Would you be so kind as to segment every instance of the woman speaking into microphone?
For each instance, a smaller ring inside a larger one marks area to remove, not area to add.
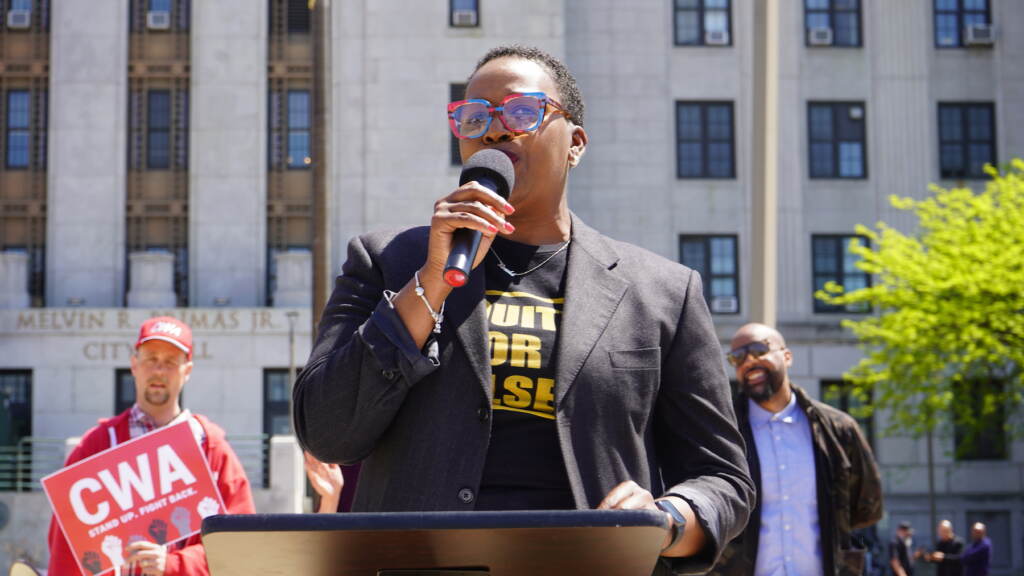
[[[743,529],[754,497],[717,340],[697,273],[642,249],[603,236],[570,212],[567,199],[568,174],[583,158],[588,143],[582,98],[572,75],[560,61],[538,49],[513,46],[494,49],[482,58],[468,81],[465,100],[448,104],[448,119],[466,165],[479,164],[458,188],[436,202],[429,225],[396,233],[370,233],[351,240],[346,261],[321,320],[316,344],[294,389],[295,431],[304,447],[321,461],[363,464],[352,511],[531,510],[606,508],[664,510],[673,520],[662,551],[663,567],[690,573],[709,570],[723,546]],[[472,271],[466,276],[449,265],[453,247]]]

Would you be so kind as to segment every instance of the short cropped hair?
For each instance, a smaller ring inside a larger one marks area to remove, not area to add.
[[[546,70],[555,82],[559,93],[559,101],[571,116],[573,123],[583,128],[584,123],[584,114],[585,108],[583,98],[575,78],[563,62],[539,48],[519,45],[506,45],[494,48],[487,52],[478,62],[469,79],[471,80],[478,70],[490,61],[505,57],[520,58],[534,62]]]

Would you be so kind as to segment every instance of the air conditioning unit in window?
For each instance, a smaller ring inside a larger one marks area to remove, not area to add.
[[[862,120],[864,116],[864,108],[861,106],[851,106],[848,112],[850,120]]]
[[[730,40],[729,33],[725,30],[709,30],[705,32],[705,45],[728,45]]]
[[[473,27],[477,26],[478,19],[477,18],[477,12],[474,10],[456,10],[452,12],[452,20],[453,26],[460,27]]]
[[[712,313],[736,313],[738,310],[738,299],[734,296],[729,296],[727,297],[716,297],[712,298],[710,307]]]
[[[814,46],[829,46],[833,45],[833,31],[831,28],[823,27],[817,27],[808,29],[808,44]]]
[[[994,26],[990,24],[973,24],[965,27],[964,36],[964,44],[970,46],[991,46],[994,44],[995,36]]]
[[[170,13],[166,11],[149,11],[147,14],[147,28],[151,30],[168,30],[170,27]]]
[[[7,14],[6,24],[8,29],[20,29],[22,30],[31,28],[31,11],[27,10],[10,10]]]

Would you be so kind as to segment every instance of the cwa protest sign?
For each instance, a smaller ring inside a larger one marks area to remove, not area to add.
[[[212,478],[209,467],[190,425],[188,420],[146,434],[66,467],[42,479],[42,484],[58,522],[83,573],[102,574],[124,565],[125,547],[132,542],[143,540],[164,544],[176,542],[199,532],[204,517],[224,511],[223,502]]]

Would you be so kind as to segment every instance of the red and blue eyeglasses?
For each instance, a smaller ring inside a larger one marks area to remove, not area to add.
[[[453,102],[448,105],[448,115],[451,131],[457,139],[472,139],[481,137],[487,132],[495,115],[509,132],[519,134],[535,131],[543,122],[547,105],[550,104],[565,114],[567,118],[572,118],[562,105],[542,92],[508,94],[496,107],[488,101],[483,99],[472,99]]]

